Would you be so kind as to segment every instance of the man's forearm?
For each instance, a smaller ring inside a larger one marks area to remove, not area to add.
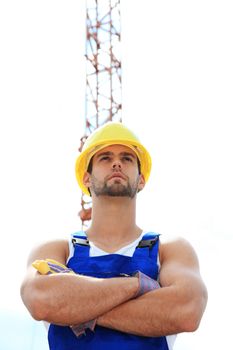
[[[106,313],[97,318],[97,323],[98,325],[127,333],[133,334],[141,336],[155,336],[155,325],[154,319],[156,316],[156,312],[153,305],[155,296],[156,298],[157,291],[153,291],[136,299],[130,300],[118,306]],[[156,336],[161,336],[161,330],[157,329]]]
[[[191,331],[195,330],[192,323],[192,308],[196,306],[190,306],[190,304],[184,297],[180,296],[177,290],[172,287],[167,287],[152,291],[136,299],[130,300],[106,313],[98,318],[97,323],[98,325],[118,330],[124,332],[141,336],[153,336],[153,337],[170,335],[186,331]]]
[[[85,322],[95,318],[107,312],[117,306],[133,298],[138,290],[138,281],[137,277],[101,279],[77,275],[65,274],[54,274],[56,275],[44,276],[39,275],[30,283],[26,283],[22,288],[22,296],[25,303],[34,318],[47,321],[51,323],[66,325],[77,324]]]

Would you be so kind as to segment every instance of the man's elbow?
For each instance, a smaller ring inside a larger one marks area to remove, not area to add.
[[[206,288],[204,289],[202,294],[197,298],[195,300],[191,301],[187,307],[187,311],[182,319],[182,321],[181,328],[182,328],[181,332],[192,332],[196,331],[199,327],[202,317],[206,307],[208,297]]]
[[[45,299],[43,291],[39,291],[35,286],[31,285],[30,287],[26,284],[22,284],[20,291],[21,297],[23,302],[33,318],[38,321],[45,320],[48,312],[48,310],[47,306],[45,302]]]
[[[189,316],[185,318],[181,324],[180,329],[180,333],[183,332],[194,332],[198,329],[201,319],[201,318],[194,314],[190,314]]]

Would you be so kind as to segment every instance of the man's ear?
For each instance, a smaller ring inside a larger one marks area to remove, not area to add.
[[[138,192],[140,192],[145,186],[145,179],[143,175],[141,174],[139,174],[139,179],[138,188]]]
[[[89,188],[90,186],[90,180],[91,174],[89,172],[85,172],[83,178],[83,183],[85,186],[85,187]]]

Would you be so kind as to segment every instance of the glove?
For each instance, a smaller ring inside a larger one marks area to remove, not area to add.
[[[32,264],[32,266],[36,269],[37,269],[40,274],[45,275],[59,273],[75,273],[70,269],[68,268],[64,265],[60,263],[55,260],[51,259],[47,259],[43,260],[35,260]]]
[[[35,260],[32,264],[32,265],[40,274],[45,275],[60,273],[70,273],[75,274],[73,270],[60,263],[55,260],[51,259],[46,259],[44,260]],[[77,337],[84,334],[86,329],[92,330],[93,332],[97,321],[97,319],[80,324],[81,325],[74,325],[70,326],[73,332]]]
[[[93,333],[97,322],[97,319],[95,319],[81,324],[79,325],[74,325],[70,326],[70,327],[75,335],[78,337],[86,334],[86,330],[89,329],[90,329]]]
[[[139,271],[138,271],[132,276],[138,277],[139,281],[139,288],[136,294],[135,298],[136,298],[150,291],[157,289],[161,288],[160,287],[159,283],[143,273]]]

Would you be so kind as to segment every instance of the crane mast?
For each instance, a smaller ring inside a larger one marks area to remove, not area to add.
[[[85,133],[81,139],[80,152],[86,139],[95,129],[109,121],[122,121],[121,113],[122,109],[121,82],[122,84],[121,73],[121,32],[120,9],[120,0],[86,0],[86,50],[85,54],[86,60],[86,86],[85,109]],[[91,201],[82,193],[81,202],[82,210],[78,213],[84,227],[87,223],[91,218]]]

